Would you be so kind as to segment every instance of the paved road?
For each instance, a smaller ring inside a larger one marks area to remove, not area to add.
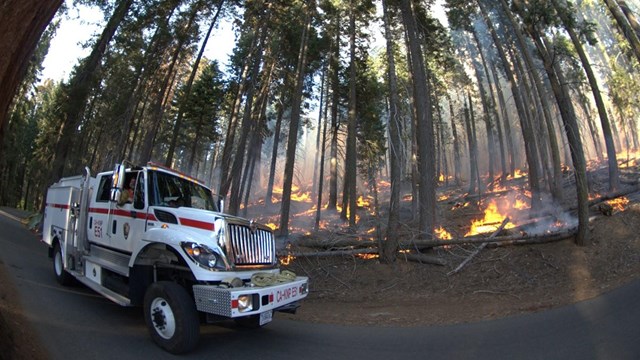
[[[208,359],[401,359],[640,359],[640,281],[636,281],[594,300],[536,314],[462,325],[402,328],[342,326],[310,324],[277,318],[265,328],[257,330],[239,330],[231,323],[220,326],[203,326],[200,346],[195,351],[181,358]],[[63,288],[55,282],[45,246],[16,221],[0,213],[0,258],[18,288],[29,319],[54,359],[164,359],[177,358],[156,347],[147,335],[141,309],[119,307],[81,286]]]

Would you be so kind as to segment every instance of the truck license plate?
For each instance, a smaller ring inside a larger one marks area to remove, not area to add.
[[[260,313],[260,320],[259,322],[260,326],[261,326],[268,323],[272,321],[272,314],[273,314],[272,310],[270,310],[262,313]]]

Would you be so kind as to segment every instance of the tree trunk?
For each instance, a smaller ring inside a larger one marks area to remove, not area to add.
[[[629,23],[629,24],[634,31],[637,37],[640,38],[640,24],[636,16],[624,0],[617,0],[619,6]]]
[[[53,164],[49,184],[60,178],[64,175],[65,167],[65,163],[68,155],[72,150],[74,136],[81,121],[83,112],[92,87],[97,75],[101,60],[105,52],[108,45],[120,24],[128,12],[133,0],[122,0],[118,2],[117,6],[98,40],[94,46],[91,53],[74,72],[74,76],[70,79],[67,87],[66,96],[61,110],[64,121],[60,130],[60,137],[55,147]]]
[[[462,165],[461,160],[460,141],[458,136],[457,129],[455,122],[455,117],[454,108],[452,100],[449,94],[446,93],[448,103],[449,103],[450,114],[450,118],[452,131],[453,140],[454,158],[454,178],[456,185],[460,186],[462,184],[461,173]]]
[[[603,0],[606,5],[614,18],[619,28],[626,39],[629,43],[634,54],[640,63],[640,39],[639,37],[629,23],[629,22],[623,11],[616,0]]]
[[[265,205],[267,206],[272,204],[272,198],[273,190],[275,179],[275,174],[277,162],[278,148],[280,139],[281,127],[284,111],[284,107],[282,103],[276,104],[277,112],[276,123],[275,125],[273,143],[269,175],[268,183],[265,198]],[[285,92],[283,88],[282,93]]]
[[[411,71],[413,78],[413,95],[416,112],[417,128],[418,169],[420,178],[419,187],[419,228],[422,237],[431,238],[433,234],[433,228],[435,223],[436,203],[435,189],[436,185],[435,163],[432,155],[435,151],[432,109],[430,97],[430,92],[423,55],[417,31],[417,23],[412,9],[410,0],[400,0],[400,6],[410,49],[411,63]]]
[[[343,198],[343,205],[341,217],[345,219],[348,217],[350,227],[355,227],[356,223],[356,200],[357,196],[356,191],[357,171],[356,132],[357,121],[356,106],[356,83],[357,79],[356,64],[356,43],[355,8],[353,5],[353,0],[351,0],[350,19],[350,64],[349,87],[349,102],[347,132],[344,185]]]
[[[480,194],[480,180],[478,176],[478,163],[477,154],[478,156],[475,132],[471,122],[475,121],[473,118],[473,106],[470,91],[467,96],[468,100],[465,104],[464,111],[464,116],[468,142],[469,152],[469,186],[468,193],[472,194],[476,193],[476,186],[478,190],[477,194]]]
[[[389,12],[387,6],[387,0],[382,0],[383,16],[386,44],[387,78],[389,85],[389,119],[388,124],[389,128],[390,166],[390,197],[389,212],[386,238],[382,248],[379,252],[381,261],[385,263],[391,263],[395,260],[398,249],[398,240],[397,236],[399,228],[400,190],[402,181],[401,158],[402,131],[399,119],[398,109],[399,105],[398,88],[393,51],[393,44],[390,26],[391,21]]]
[[[557,102],[559,107],[570,148],[576,182],[577,192],[578,218],[579,222],[578,231],[576,237],[576,243],[582,246],[586,245],[589,238],[588,217],[589,213],[588,202],[588,186],[586,174],[586,162],[584,158],[583,147],[580,136],[579,129],[572,102],[564,81],[562,73],[549,50],[550,49],[545,38],[536,33],[530,33],[542,58]]]
[[[529,173],[529,184],[532,197],[531,205],[532,209],[538,209],[541,205],[541,201],[539,183],[539,174],[538,172],[539,160],[535,146],[526,139],[531,139],[534,135],[529,125],[528,116],[522,97],[517,85],[510,63],[507,58],[502,43],[498,37],[495,29],[491,20],[486,13],[481,2],[478,1],[485,22],[489,30],[506,73],[509,82],[519,118],[525,146],[525,151]],[[508,5],[505,10],[511,15]],[[502,0],[503,7],[506,3]]]
[[[262,29],[260,39],[256,48],[257,53],[252,57],[253,65],[250,75],[250,79],[247,92],[245,96],[246,97],[240,135],[237,144],[236,152],[229,176],[229,180],[231,183],[230,192],[229,213],[237,216],[240,205],[241,199],[241,189],[242,172],[247,144],[252,127],[257,132],[257,127],[252,118],[253,106],[258,79],[258,74],[263,57],[263,52],[262,47],[265,42],[267,34],[266,25],[269,21],[266,21],[262,24],[266,26]]]
[[[488,167],[489,183],[492,184],[494,177],[494,164],[495,154],[493,130],[491,125],[489,105],[487,103],[487,95],[483,84],[481,72],[479,68],[479,64],[475,56],[471,55],[474,59],[472,62],[475,74],[477,79],[483,113],[482,119],[483,118],[487,135],[487,147]],[[477,142],[475,146],[478,146]]]
[[[338,142],[338,109],[340,98],[339,66],[340,52],[340,35],[339,16],[335,16],[335,38],[332,44],[333,50],[330,57],[331,79],[332,98],[331,103],[331,134],[330,157],[330,169],[329,192],[329,198],[328,209],[335,210],[337,207],[337,180],[338,176],[337,172]]]
[[[609,191],[614,193],[619,187],[619,174],[616,151],[613,142],[610,124],[603,99],[597,83],[597,80],[587,56],[578,36],[571,25],[571,20],[566,12],[567,9],[563,9],[558,2],[558,0],[554,0],[553,3],[563,22],[565,29],[569,35],[582,63],[582,66],[587,76],[596,104],[601,122],[607,152],[609,172]]]
[[[63,1],[59,0],[4,0],[1,6],[0,17],[0,63],[0,114],[0,149],[3,149],[5,131],[7,127],[9,110],[14,97],[28,69],[29,61],[37,47],[40,38]]]
[[[328,107],[325,102],[324,117],[324,123],[322,133],[322,139],[320,145],[320,157],[319,164],[318,183],[317,198],[315,219],[314,226],[314,231],[319,232],[320,226],[322,203],[324,180],[324,170],[326,149],[327,127],[327,113]]]
[[[308,7],[303,32],[301,38],[295,80],[295,89],[292,98],[292,106],[286,154],[286,159],[284,172],[283,191],[281,207],[280,230],[280,236],[285,237],[289,235],[289,222],[291,199],[294,171],[295,159],[301,113],[301,105],[302,101],[304,80],[306,72],[307,53],[309,33],[312,17]],[[312,4],[307,5],[309,8]]]
[[[504,138],[506,139],[506,148],[505,161],[507,161],[507,170],[506,174],[510,174],[513,176],[515,172],[516,163],[515,152],[515,147],[513,141],[511,127],[511,121],[502,89],[500,84],[495,62],[492,59],[491,64],[491,68],[497,92],[499,104],[501,110],[504,127]],[[498,134],[502,139],[503,135]],[[501,127],[498,128],[500,132]]]
[[[211,33],[217,21],[218,16],[224,3],[224,0],[220,0],[216,13],[212,21],[204,38],[202,45],[193,65],[192,70],[184,90],[185,91],[182,103],[187,104],[191,94],[191,88],[198,70],[199,65],[208,42]],[[172,136],[165,162],[165,165],[170,167],[173,162],[173,158],[178,139],[181,133],[182,127],[182,120],[185,110],[183,104],[178,111],[177,118],[172,131],[173,136]],[[197,2],[193,10],[193,17],[198,11]]]

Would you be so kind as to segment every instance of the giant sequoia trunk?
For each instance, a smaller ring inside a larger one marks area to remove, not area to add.
[[[0,55],[0,91],[0,149],[4,148],[3,143],[10,105],[28,68],[29,61],[36,48],[42,34],[62,3],[62,0],[4,0],[0,6]]]

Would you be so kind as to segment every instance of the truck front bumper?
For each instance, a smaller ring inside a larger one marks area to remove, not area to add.
[[[208,285],[194,285],[193,290],[197,310],[203,312],[232,318],[253,315],[282,308],[287,309],[290,304],[297,302],[305,298],[308,294],[308,277],[296,277],[294,281],[263,287],[248,287],[224,288]]]

